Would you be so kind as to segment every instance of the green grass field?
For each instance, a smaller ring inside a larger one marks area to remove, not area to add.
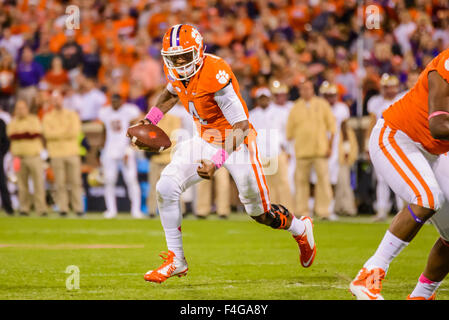
[[[115,220],[103,220],[100,215],[92,215],[85,219],[69,218],[8,217],[0,213],[0,299],[275,299],[354,299],[348,290],[349,283],[365,261],[374,251],[387,228],[387,223],[371,223],[368,217],[344,219],[338,222],[315,222],[315,235],[317,243],[317,256],[312,267],[304,270],[299,263],[297,246],[288,232],[270,229],[254,222],[243,214],[235,214],[228,220],[219,220],[213,215],[208,220],[185,219],[183,223],[184,246],[189,268],[187,277],[170,279],[161,285],[143,281],[143,275],[147,270],[160,265],[159,251],[166,249],[164,235],[159,220],[132,220],[126,215]],[[438,235],[432,225],[425,225],[413,242],[407,247],[391,265],[383,291],[385,299],[404,299],[411,291],[426,262],[428,253]],[[80,268],[80,290],[70,290],[66,288],[66,268],[71,264]],[[449,299],[449,281],[444,281],[437,295],[437,299]]]

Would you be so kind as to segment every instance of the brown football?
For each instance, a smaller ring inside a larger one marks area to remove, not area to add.
[[[127,135],[136,146],[143,150],[153,152],[161,152],[171,146],[171,141],[167,134],[160,128],[152,124],[138,124],[128,128]]]

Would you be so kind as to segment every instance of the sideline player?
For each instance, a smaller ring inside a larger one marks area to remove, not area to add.
[[[426,290],[415,289],[408,299],[431,299],[439,285],[449,271],[449,210],[448,206],[449,192],[449,168],[446,154],[449,150],[449,49],[446,49],[430,62],[420,76],[414,87],[402,98],[396,102],[383,113],[383,118],[378,121],[371,135],[369,145],[370,157],[377,171],[381,173],[393,191],[409,203],[395,217],[374,255],[366,262],[350,285],[351,292],[359,299],[383,300],[381,293],[382,282],[392,261],[409,243],[429,218],[441,234],[431,251],[426,268],[418,280]]]
[[[131,214],[133,218],[143,218],[144,216],[140,210],[141,202],[141,193],[137,178],[137,169],[136,165],[135,152],[129,145],[129,140],[126,136],[126,131],[131,122],[140,116],[140,110],[134,105],[127,103],[123,103],[119,94],[115,93],[111,97],[111,106],[102,108],[99,113],[99,120],[103,122],[105,128],[106,140],[100,159],[103,167],[104,181],[105,202],[107,210],[104,214],[104,218],[115,218],[117,215],[117,206],[116,202],[115,189],[119,167],[121,169],[125,183],[126,183],[131,204]]]
[[[170,164],[163,171],[156,187],[158,195],[158,204],[161,220],[165,233],[168,251],[160,256],[165,260],[159,268],[148,271],[145,275],[145,280],[160,283],[173,276],[185,275],[188,269],[183,249],[181,227],[180,196],[184,190],[203,179],[210,179],[221,166],[225,166],[232,176],[239,191],[239,197],[249,215],[258,222],[276,229],[284,229],[289,231],[297,242],[300,250],[300,262],[306,268],[312,264],[316,254],[316,248],[313,236],[312,220],[308,217],[297,218],[283,206],[270,203],[269,194],[255,141],[255,132],[248,120],[248,111],[245,103],[240,94],[238,82],[228,64],[222,59],[216,56],[204,53],[203,37],[195,27],[185,24],[179,24],[170,28],[164,36],[161,54],[164,61],[164,70],[169,83],[157,101],[156,106],[152,107],[142,122],[157,124],[164,114],[180,100],[193,117],[199,132],[198,136],[177,145]]]

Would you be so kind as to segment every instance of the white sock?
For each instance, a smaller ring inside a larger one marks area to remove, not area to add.
[[[174,252],[176,257],[180,259],[184,259],[184,254],[182,240],[182,233],[179,228],[164,228],[166,239],[167,246],[168,250],[172,251]]]
[[[405,242],[400,239],[387,230],[387,231],[378,248],[374,255],[365,263],[364,267],[368,269],[368,270],[379,267],[383,269],[386,273],[390,264],[395,257],[408,245],[408,242]]]
[[[411,294],[410,297],[424,297],[425,299],[429,299],[434,293],[437,289],[440,286],[441,282],[435,282],[428,279],[422,274],[421,275],[415,288]]]
[[[305,226],[304,222],[299,219],[295,217],[293,217],[291,224],[291,225],[287,230],[292,233],[293,237],[294,236],[302,235],[305,231]]]

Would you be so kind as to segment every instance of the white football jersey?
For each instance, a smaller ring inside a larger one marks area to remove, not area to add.
[[[339,143],[341,126],[344,120],[351,118],[350,117],[350,112],[348,107],[345,103],[341,102],[336,102],[332,107],[332,111],[336,120],[336,133],[334,137],[333,145],[332,149],[331,158],[337,160],[338,158],[338,147]]]
[[[265,158],[276,157],[281,151],[281,146],[287,147],[286,133],[286,127],[287,119],[293,103],[290,102],[283,106],[272,103],[265,109],[258,107],[252,109],[249,113],[249,120],[255,128],[257,132],[257,145],[261,156]]]
[[[120,159],[124,157],[127,148],[130,144],[130,140],[126,135],[127,131],[131,121],[139,117],[140,111],[136,105],[128,103],[124,103],[118,110],[114,110],[110,105],[99,110],[99,119],[103,122],[106,129],[106,140],[102,155],[109,158]]]
[[[370,98],[367,105],[367,109],[369,113],[372,113],[376,115],[376,119],[380,119],[382,115],[383,112],[391,105],[398,100],[403,96],[403,93],[400,93],[396,95],[394,99],[390,100],[385,99],[382,95],[376,95]]]

